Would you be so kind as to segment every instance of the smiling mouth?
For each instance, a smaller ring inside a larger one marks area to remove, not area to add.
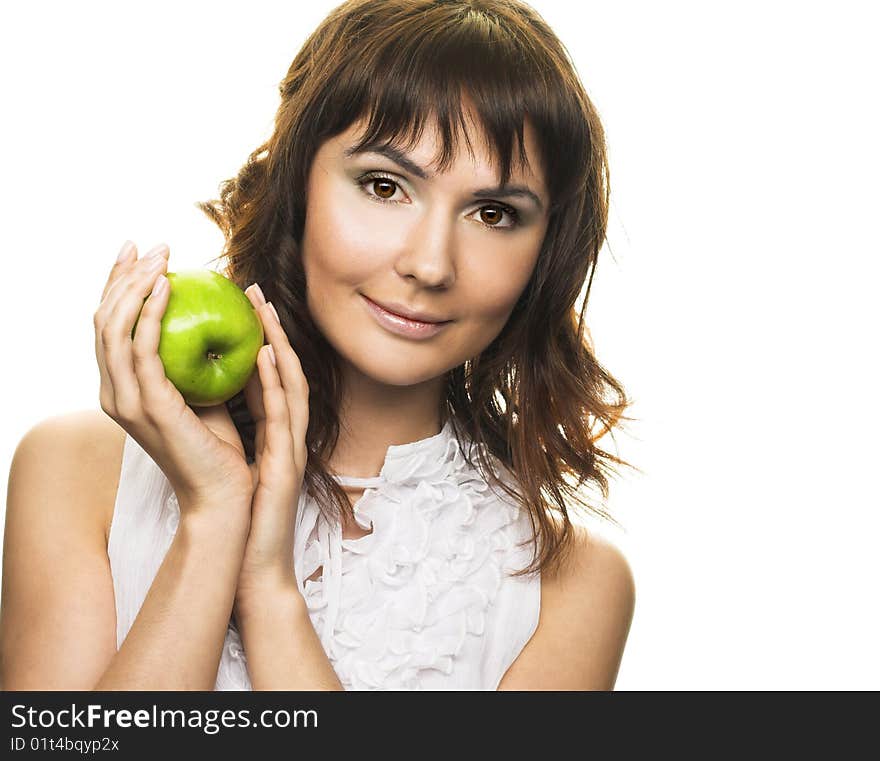
[[[391,308],[374,301],[363,294],[360,295],[370,304],[387,314],[399,319],[415,325],[443,325],[453,320],[425,320],[407,316]]]
[[[452,322],[451,320],[434,323],[418,321],[409,319],[392,312],[377,304],[367,297],[361,294],[363,301],[367,309],[380,326],[389,332],[410,339],[425,339],[436,335]]]

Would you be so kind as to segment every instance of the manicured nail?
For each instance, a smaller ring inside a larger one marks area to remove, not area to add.
[[[135,244],[131,240],[126,240],[121,249],[117,258],[117,263],[121,263],[127,259],[134,248]]]
[[[274,350],[271,344],[267,344],[269,356],[274,366],[277,366],[276,358],[275,355]]]
[[[268,305],[275,318],[275,319],[278,323],[280,326],[280,319],[276,310],[273,304],[270,302]]]
[[[265,297],[261,289],[257,283],[253,283],[248,290],[252,290],[259,304],[262,305],[266,303]]]

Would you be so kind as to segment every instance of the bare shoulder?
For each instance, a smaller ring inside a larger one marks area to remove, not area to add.
[[[42,468],[44,478],[79,487],[92,496],[86,503],[94,512],[91,518],[98,522],[107,538],[116,497],[126,431],[101,410],[89,410],[76,411],[45,418],[29,429],[17,446],[13,461],[17,474],[23,477],[31,474],[21,472]]]
[[[612,541],[576,523],[573,527],[575,538],[571,554],[557,574],[548,576],[548,582],[559,587],[559,592],[578,595],[587,594],[597,596],[604,596],[607,603],[615,602],[624,607],[634,607],[635,587],[634,577],[629,563],[625,555]]]
[[[114,593],[106,540],[115,500],[125,432],[101,411],[81,411],[48,418],[34,425],[21,439],[13,456],[9,477],[3,553],[2,602],[0,609],[0,684],[3,690],[91,689],[105,669],[117,647]]]
[[[622,551],[611,541],[580,525],[574,525],[574,545],[565,562],[553,573],[543,573],[541,580],[541,608],[537,630],[501,681],[499,689],[526,690],[611,690],[614,686],[634,613],[635,601],[635,581],[629,562]]]

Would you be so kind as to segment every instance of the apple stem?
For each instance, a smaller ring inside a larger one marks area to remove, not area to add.
[[[223,354],[217,354],[209,350],[207,355],[209,359],[213,360],[214,359],[218,359],[222,358]]]

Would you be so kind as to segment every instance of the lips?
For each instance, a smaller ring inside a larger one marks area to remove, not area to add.
[[[443,324],[452,320],[446,320],[434,315],[410,309],[396,302],[380,302],[364,297],[369,301],[389,313],[410,321],[415,323],[434,324]]]
[[[366,309],[378,324],[387,331],[398,336],[415,340],[421,340],[430,338],[445,330],[452,321],[429,322],[412,320],[394,313],[361,294]]]

